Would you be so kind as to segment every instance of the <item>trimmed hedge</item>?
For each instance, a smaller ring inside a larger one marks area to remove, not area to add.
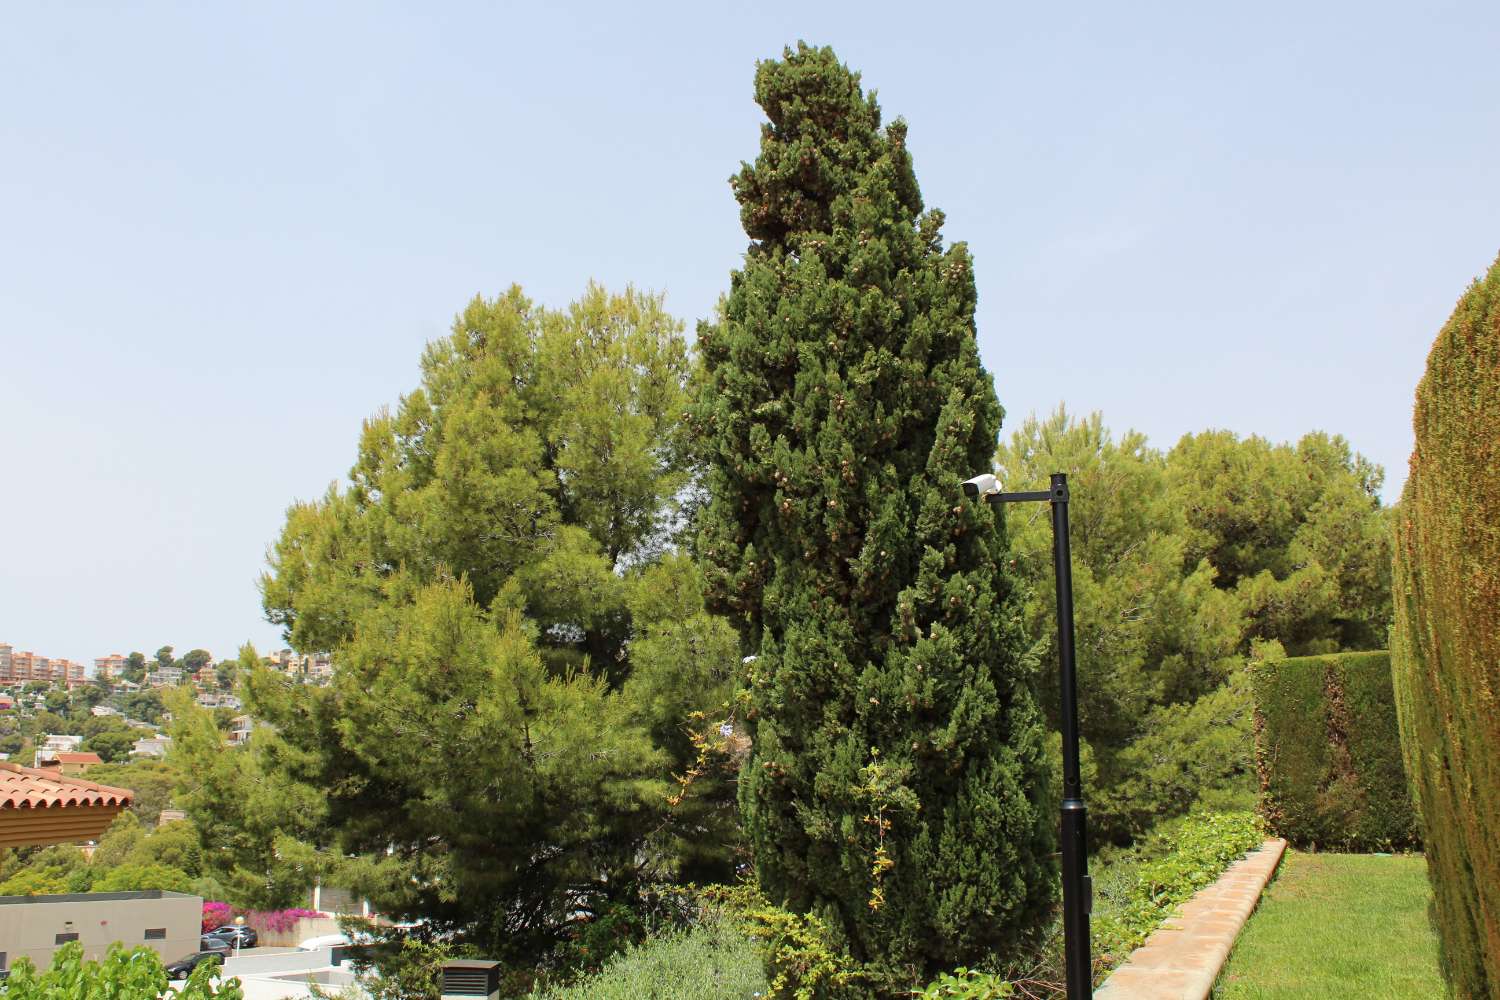
[[[1319,655],[1265,662],[1251,666],[1255,708],[1256,763],[1261,785],[1261,805],[1269,830],[1297,845],[1352,851],[1388,850],[1410,847],[1419,843],[1416,816],[1401,756],[1389,654],[1384,651]]]
[[[1485,278],[1470,287],[1435,341],[1415,400],[1415,448],[1397,522],[1393,584],[1395,615],[1392,646],[1403,749],[1422,816],[1444,971],[1457,998],[1500,998],[1500,263],[1497,259]]]

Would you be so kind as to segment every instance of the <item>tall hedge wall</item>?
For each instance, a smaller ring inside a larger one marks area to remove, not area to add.
[[[1402,743],[1422,817],[1444,968],[1457,998],[1500,998],[1500,263],[1498,259],[1485,278],[1470,287],[1435,341],[1417,394],[1414,414],[1415,448],[1398,518],[1393,581],[1395,612],[1392,647]]]
[[[1417,844],[1417,821],[1401,756],[1389,655],[1383,652],[1329,654],[1272,661],[1252,666],[1255,713],[1256,759],[1268,827],[1294,844],[1344,850],[1385,850]]]

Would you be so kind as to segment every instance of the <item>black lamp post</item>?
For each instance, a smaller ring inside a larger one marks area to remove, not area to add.
[[[964,483],[964,491],[971,496],[981,496],[990,504],[1043,501],[1051,504],[1060,668],[1063,775],[1060,836],[1064,912],[1065,960],[1068,1000],[1087,1000],[1093,995],[1090,940],[1091,884],[1087,871],[1086,808],[1082,797],[1077,712],[1077,691],[1068,513],[1069,495],[1066,474],[1053,473],[1050,490],[1012,493],[1002,493],[993,475],[982,475]]]

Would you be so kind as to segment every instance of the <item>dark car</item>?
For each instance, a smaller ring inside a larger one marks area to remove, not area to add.
[[[232,950],[232,944],[215,933],[207,933],[200,936],[200,951],[227,952]]]
[[[176,980],[186,980],[200,964],[207,963],[214,965],[221,965],[224,959],[225,949],[216,949],[197,952],[186,957],[165,967],[168,976]]]
[[[232,948],[236,943],[237,938],[239,948],[255,948],[259,940],[257,933],[253,928],[233,925],[225,925],[208,932],[208,935],[225,940]]]

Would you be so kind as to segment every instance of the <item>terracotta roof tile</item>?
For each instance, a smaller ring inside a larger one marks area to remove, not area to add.
[[[103,785],[80,778],[65,777],[56,772],[22,767],[13,763],[0,761],[0,809],[20,809],[57,808],[69,806],[89,806],[130,805],[135,794],[129,790]]]
[[[96,754],[91,752],[58,752],[55,756],[60,763],[95,764],[103,763],[102,759]]]

